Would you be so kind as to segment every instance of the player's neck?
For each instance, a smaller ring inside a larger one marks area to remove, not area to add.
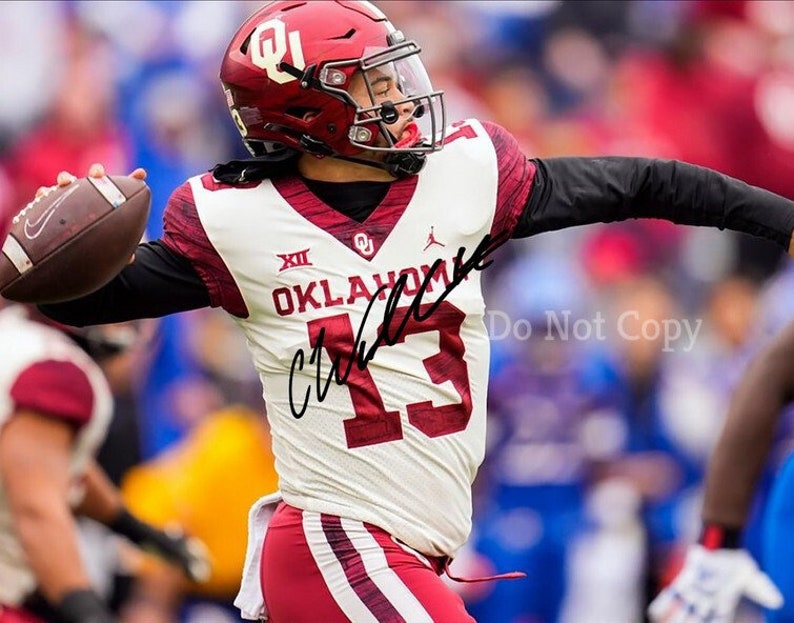
[[[298,161],[298,169],[301,175],[305,178],[318,181],[337,182],[373,181],[380,182],[391,182],[396,179],[386,171],[375,167],[330,157],[320,158],[307,154],[303,154]]]

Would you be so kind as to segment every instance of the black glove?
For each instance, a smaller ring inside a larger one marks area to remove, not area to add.
[[[115,532],[130,539],[134,543],[143,549],[179,566],[190,580],[197,582],[205,582],[210,578],[211,570],[207,548],[199,539],[187,536],[179,529],[160,530],[140,520],[124,509],[108,527]]]
[[[81,589],[67,592],[56,607],[59,623],[117,623],[117,619],[112,614],[99,596],[92,589]]]

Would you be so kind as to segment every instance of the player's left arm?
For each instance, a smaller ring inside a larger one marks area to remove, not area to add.
[[[635,218],[659,218],[683,225],[709,226],[742,232],[770,240],[792,253],[792,232],[794,228],[794,202],[764,189],[750,185],[711,169],[674,160],[614,156],[593,158],[575,157],[539,159],[531,160],[536,169],[531,192],[513,236],[524,237],[547,231],[601,222],[606,223]]]

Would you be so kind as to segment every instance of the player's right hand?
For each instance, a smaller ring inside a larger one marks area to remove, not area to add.
[[[56,188],[67,186],[74,182],[78,178],[70,172],[64,170],[58,173],[55,186],[42,186],[37,189],[35,196],[37,198],[47,194]],[[104,166],[100,163],[94,163],[89,168],[88,177],[102,177],[106,175]],[[139,167],[129,173],[129,177],[141,180],[145,180],[147,176],[146,170]]]
[[[35,194],[35,199],[45,196],[57,188],[68,186],[78,178],[71,173],[65,170],[58,173],[55,186],[42,186],[38,188]],[[94,163],[89,167],[88,176],[97,178],[105,176],[105,167],[100,163]],[[147,174],[145,169],[138,167],[128,174],[131,178],[142,180],[146,180]],[[135,259],[134,253],[130,258],[129,263],[132,264]]]
[[[733,623],[739,601],[744,597],[765,608],[778,609],[783,603],[783,597],[769,577],[759,569],[757,564],[745,549],[722,549],[710,550],[698,544],[690,547],[683,567],[672,583],[659,594],[649,607],[648,612],[652,623]]]

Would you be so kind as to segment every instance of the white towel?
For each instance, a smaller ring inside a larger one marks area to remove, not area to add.
[[[247,549],[240,590],[233,603],[240,611],[243,619],[267,621],[268,617],[262,592],[260,574],[262,548],[269,521],[282,498],[280,492],[276,492],[263,497],[254,503],[249,512]]]

